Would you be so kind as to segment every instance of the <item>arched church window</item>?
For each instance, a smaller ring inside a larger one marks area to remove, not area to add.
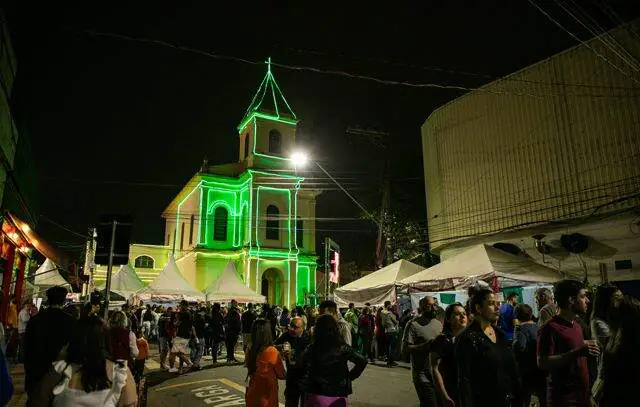
[[[303,248],[304,238],[304,222],[302,219],[298,218],[296,221],[296,245],[299,249]]]
[[[269,151],[270,153],[279,154],[281,153],[281,134],[277,130],[273,129],[269,131]]]
[[[149,256],[143,255],[136,258],[134,263],[134,267],[137,268],[141,268],[150,269],[154,268],[154,259]]]
[[[244,141],[244,158],[246,159],[249,155],[250,136],[250,134],[248,133],[246,133]]]
[[[271,240],[279,240],[279,209],[274,205],[268,205],[266,213],[267,217],[266,224],[266,239]]]
[[[222,206],[217,206],[214,212],[214,235],[213,237],[214,241],[227,241],[228,210]]]

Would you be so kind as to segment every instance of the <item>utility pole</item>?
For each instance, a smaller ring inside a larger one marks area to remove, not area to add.
[[[390,198],[390,165],[388,153],[388,143],[389,133],[387,132],[368,129],[357,126],[351,126],[347,128],[347,133],[351,135],[364,137],[375,147],[383,152],[384,156],[384,165],[382,179],[382,199],[378,224],[378,236],[376,248],[376,263],[379,268],[392,263],[393,257],[391,239],[389,228]],[[384,248],[383,245],[383,238],[384,240]]]
[[[96,235],[96,231],[95,228],[89,228],[88,233],[85,251],[85,260],[83,269],[83,273],[85,276],[89,276],[89,281],[87,284],[87,302],[89,301],[89,297],[93,289],[93,277],[95,266],[95,251],[96,243],[95,239]]]
[[[112,276],[113,261],[115,245],[116,233],[116,229],[118,221],[112,219],[112,226],[111,239],[108,259],[108,263],[105,292],[106,291],[105,305],[104,314],[104,319],[107,320],[108,316],[110,297],[111,280]]]

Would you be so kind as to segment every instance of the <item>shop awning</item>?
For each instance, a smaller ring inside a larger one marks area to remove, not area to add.
[[[12,213],[7,211],[2,226],[2,231],[15,243],[18,248],[25,247],[31,247],[39,252],[45,257],[52,260],[56,264],[61,265],[65,265],[65,258],[55,249],[35,232],[28,223],[24,222]]]

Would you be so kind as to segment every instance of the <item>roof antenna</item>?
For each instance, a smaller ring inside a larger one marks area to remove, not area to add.
[[[201,168],[200,172],[206,172],[208,168],[208,161],[207,157],[204,157]]]
[[[271,74],[271,57],[268,57],[267,61],[266,61],[268,69],[268,74]]]

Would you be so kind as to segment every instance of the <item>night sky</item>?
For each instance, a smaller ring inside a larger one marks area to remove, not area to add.
[[[432,110],[460,95],[463,91],[389,85],[325,72],[336,71],[388,80],[476,87],[572,46],[577,42],[526,1],[423,1],[420,7],[374,8],[370,2],[322,2],[322,7],[300,6],[299,2],[253,5],[249,2],[191,2],[199,5],[164,8],[152,3],[117,8],[112,2],[89,2],[103,6],[88,8],[44,7],[37,2],[23,0],[7,7],[18,63],[18,80],[13,96],[16,116],[27,124],[39,177],[39,208],[42,215],[36,229],[47,239],[60,245],[79,244],[84,240],[59,226],[81,234],[105,212],[130,213],[134,219],[133,242],[162,244],[164,224],[159,214],[206,159],[212,164],[231,163],[239,158],[236,128],[264,74],[266,66],[207,56],[155,44],[91,34],[97,32],[161,41],[226,56],[260,62],[270,56],[276,64],[314,68],[324,72],[273,68],[281,88],[300,120],[298,142],[338,178],[372,211],[380,206],[380,181],[386,155],[391,160],[392,206],[426,227],[420,127]],[[362,268],[373,264],[374,230],[370,222],[360,220],[360,210],[318,172],[309,176],[327,191],[318,200],[318,240],[328,234],[344,246],[343,261],[357,260]],[[584,39],[591,36],[555,3],[537,0],[553,17]],[[390,133],[386,150],[363,137],[346,133],[351,125]],[[605,28],[617,25],[617,19],[592,0],[578,3]],[[631,1],[607,1],[623,22],[639,16]]]

